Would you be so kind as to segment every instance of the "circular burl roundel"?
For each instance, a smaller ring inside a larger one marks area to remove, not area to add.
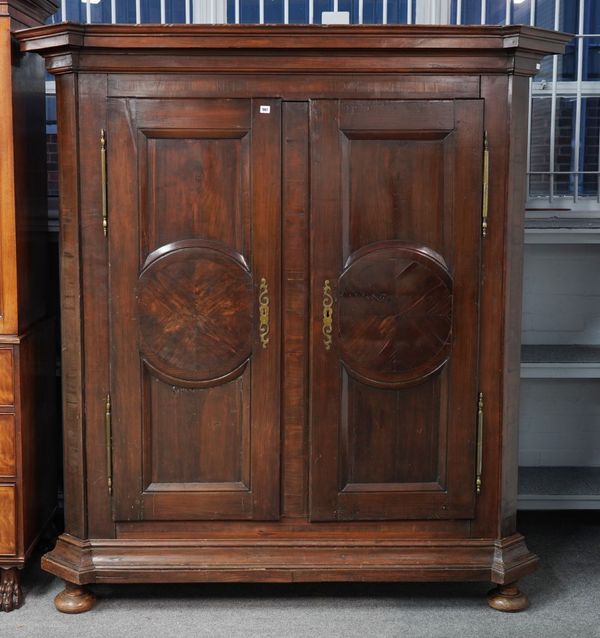
[[[452,308],[452,279],[441,256],[426,248],[397,241],[390,241],[371,245],[361,249],[352,255],[338,282],[338,349],[342,360],[349,373],[364,382],[375,385],[392,386],[418,381],[439,369],[448,359],[451,346]]]
[[[204,242],[182,242],[156,250],[148,259],[138,281],[137,292],[140,341],[140,350],[146,362],[159,374],[186,382],[197,383],[220,379],[237,371],[250,356],[252,346],[253,296],[252,277],[241,257],[228,249],[208,245]]]

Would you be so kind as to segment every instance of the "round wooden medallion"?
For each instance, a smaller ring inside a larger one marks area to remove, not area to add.
[[[340,357],[350,374],[369,384],[390,386],[418,381],[439,369],[449,357],[451,346],[452,308],[452,280],[443,258],[432,250],[398,241],[388,241],[366,246],[352,255],[338,282],[338,330],[337,341]]]
[[[182,242],[158,249],[148,259],[138,281],[137,293],[140,343],[140,350],[145,360],[159,375],[187,382],[208,382],[232,375],[242,367],[250,355],[252,346],[253,304],[253,287],[251,275],[242,257],[226,248],[199,242]]]

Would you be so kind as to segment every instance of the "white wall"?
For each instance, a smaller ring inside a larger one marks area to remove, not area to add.
[[[523,344],[567,344],[600,345],[600,245],[527,244],[525,251],[523,331]],[[521,385],[521,406],[519,464],[523,466],[600,466],[600,379],[525,379]]]
[[[519,466],[600,466],[600,380],[539,380],[527,379],[522,382],[519,453]]]
[[[600,344],[600,245],[527,244],[525,253],[522,343],[533,344]]]

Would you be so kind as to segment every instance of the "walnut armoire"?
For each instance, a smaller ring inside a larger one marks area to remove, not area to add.
[[[56,408],[56,351],[54,323],[49,298],[50,282],[46,166],[45,73],[43,61],[36,54],[21,54],[13,36],[14,31],[41,24],[58,8],[56,0],[0,0],[0,575],[0,611],[9,611],[21,605],[20,571],[53,513],[57,499],[56,466],[59,446]]]
[[[22,51],[42,53],[57,82],[59,133],[66,530],[42,565],[68,583],[55,602],[60,611],[86,611],[94,599],[85,586],[96,582],[482,580],[498,584],[488,601],[496,609],[523,610],[528,601],[514,583],[538,564],[516,529],[517,434],[523,217],[529,79],[543,55],[563,52],[568,35],[525,27],[342,26],[134,26],[61,24],[19,33]]]

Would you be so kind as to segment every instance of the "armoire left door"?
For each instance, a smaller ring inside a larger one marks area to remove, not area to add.
[[[279,516],[280,262],[281,104],[276,99],[111,99],[108,112],[107,159],[113,491],[114,520],[270,520]]]

